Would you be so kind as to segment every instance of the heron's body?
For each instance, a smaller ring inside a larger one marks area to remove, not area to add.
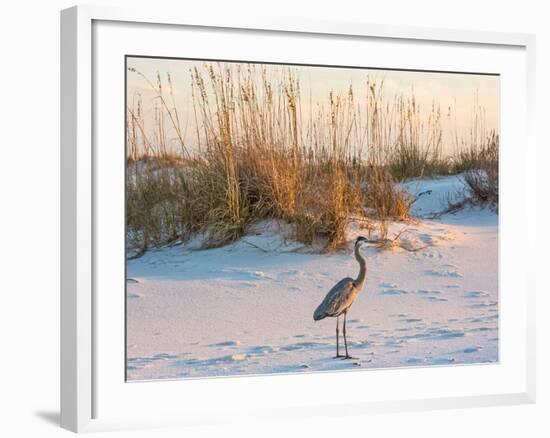
[[[315,311],[313,317],[316,322],[327,317],[337,317],[336,334],[337,357],[341,357],[339,353],[339,324],[338,317],[344,314],[344,319],[343,330],[346,354],[345,358],[350,358],[347,347],[346,328],[346,315],[364,285],[367,271],[366,262],[360,252],[361,243],[366,242],[366,238],[360,237],[356,240],[354,252],[355,257],[361,267],[358,276],[355,280],[351,278],[347,277],[339,281],[327,294],[322,302]]]
[[[349,309],[355,300],[360,290],[355,284],[353,279],[348,277],[341,280],[330,290],[321,304],[319,305],[314,314],[314,320],[317,321],[329,317],[337,317],[341,315]]]

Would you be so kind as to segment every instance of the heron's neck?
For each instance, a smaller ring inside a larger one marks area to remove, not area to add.
[[[360,289],[361,289],[365,281],[366,277],[367,270],[366,261],[363,257],[360,252],[360,245],[356,245],[354,252],[356,260],[357,260],[360,266],[360,270],[358,276],[355,281],[356,286]]]

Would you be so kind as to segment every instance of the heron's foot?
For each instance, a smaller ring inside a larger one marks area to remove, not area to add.
[[[354,357],[349,355],[344,355],[346,356],[341,356],[342,358],[342,360],[356,359],[358,359]]]
[[[335,359],[342,358],[346,357],[345,356],[340,354],[336,354],[338,355],[334,356]]]

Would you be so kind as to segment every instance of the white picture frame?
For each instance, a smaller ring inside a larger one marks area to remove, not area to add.
[[[155,32],[169,28],[199,29],[203,33],[233,30],[256,35],[266,32],[276,35],[343,37],[386,41],[390,44],[418,44],[482,46],[488,50],[509,51],[524,61],[518,68],[526,83],[517,83],[522,119],[517,132],[509,134],[521,140],[522,168],[517,177],[520,181],[514,195],[535,206],[534,75],[535,38],[531,35],[376,25],[362,23],[313,22],[302,20],[263,18],[227,22],[222,18],[195,16],[176,11],[163,11],[156,8],[140,11],[105,7],[77,6],[61,12],[61,349],[61,426],[74,432],[197,424],[251,416],[308,417],[315,415],[365,414],[371,412],[392,412],[408,410],[532,403],[535,399],[535,289],[534,268],[528,260],[518,261],[517,273],[509,272],[503,264],[500,271],[517,279],[518,296],[508,312],[508,321],[518,320],[517,344],[522,348],[516,352],[518,364],[510,374],[503,373],[489,386],[478,391],[432,392],[432,396],[419,397],[403,388],[393,389],[388,397],[357,397],[346,403],[332,403],[327,397],[319,396],[301,400],[298,405],[290,405],[284,394],[285,385],[298,385],[303,376],[275,377],[275,383],[262,386],[270,377],[212,379],[205,383],[179,382],[146,383],[149,396],[171,391],[185,383],[190,391],[206,390],[240,391],[251,396],[260,386],[269,401],[255,400],[256,408],[237,398],[224,415],[223,400],[208,413],[199,401],[192,416],[178,404],[169,410],[163,405],[149,407],[148,415],[138,414],[133,416],[122,408],[116,413],[116,405],[123,405],[115,398],[108,415],[100,414],[108,385],[105,356],[97,354],[104,338],[96,327],[103,319],[114,318],[110,323],[118,330],[124,314],[105,315],[97,299],[97,284],[107,284],[98,263],[102,245],[96,240],[99,220],[97,205],[102,202],[97,187],[98,177],[107,178],[110,170],[94,152],[94,143],[100,135],[96,130],[98,99],[94,85],[100,72],[95,64],[101,40],[94,28],[98,23],[114,23],[118,25],[148,26]],[[518,209],[504,219],[501,232],[510,237],[510,245],[534,246],[534,239],[517,243],[512,238],[515,229],[526,220],[531,228],[535,228],[533,210]],[[434,374],[440,374],[442,379],[449,378],[446,370],[426,368],[422,370],[397,370],[396,379],[406,379],[408,373],[420,382]],[[347,374],[346,381],[340,380],[336,383],[351,386],[361,384],[360,374],[390,372],[380,370]],[[465,367],[458,383],[469,373],[487,376],[495,373],[498,368]],[[328,377],[307,376],[309,388]],[[133,388],[131,397],[139,397],[139,391]],[[502,179],[506,178],[506,167],[501,167]],[[513,190],[504,181],[503,190]],[[329,378],[338,379],[337,372]],[[504,379],[514,383],[507,386]],[[518,155],[518,149],[509,152]]]

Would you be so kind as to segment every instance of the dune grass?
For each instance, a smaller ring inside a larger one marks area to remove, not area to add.
[[[191,69],[194,127],[192,145],[186,144],[180,118],[175,105],[171,78],[157,76],[155,83],[141,75],[157,95],[156,106],[150,120],[146,120],[140,96],[127,101],[127,225],[129,254],[141,254],[149,248],[189,239],[197,235],[204,236],[204,247],[220,246],[237,240],[244,235],[251,224],[260,220],[275,219],[291,226],[289,238],[330,251],[346,243],[346,229],[351,219],[407,220],[413,199],[397,183],[405,178],[428,176],[476,169],[481,160],[498,160],[498,137],[494,137],[497,157],[477,150],[450,160],[441,155],[441,110],[434,104],[429,112],[421,111],[413,95],[384,98],[383,81],[366,81],[366,101],[358,106],[352,86],[343,94],[330,93],[325,103],[304,115],[302,93],[298,79],[291,69],[284,69],[274,76],[265,69],[252,65],[224,67],[218,64],[205,64],[203,69]],[[484,188],[472,174],[472,183],[482,198]],[[152,134],[145,129],[146,122],[153,126]]]

